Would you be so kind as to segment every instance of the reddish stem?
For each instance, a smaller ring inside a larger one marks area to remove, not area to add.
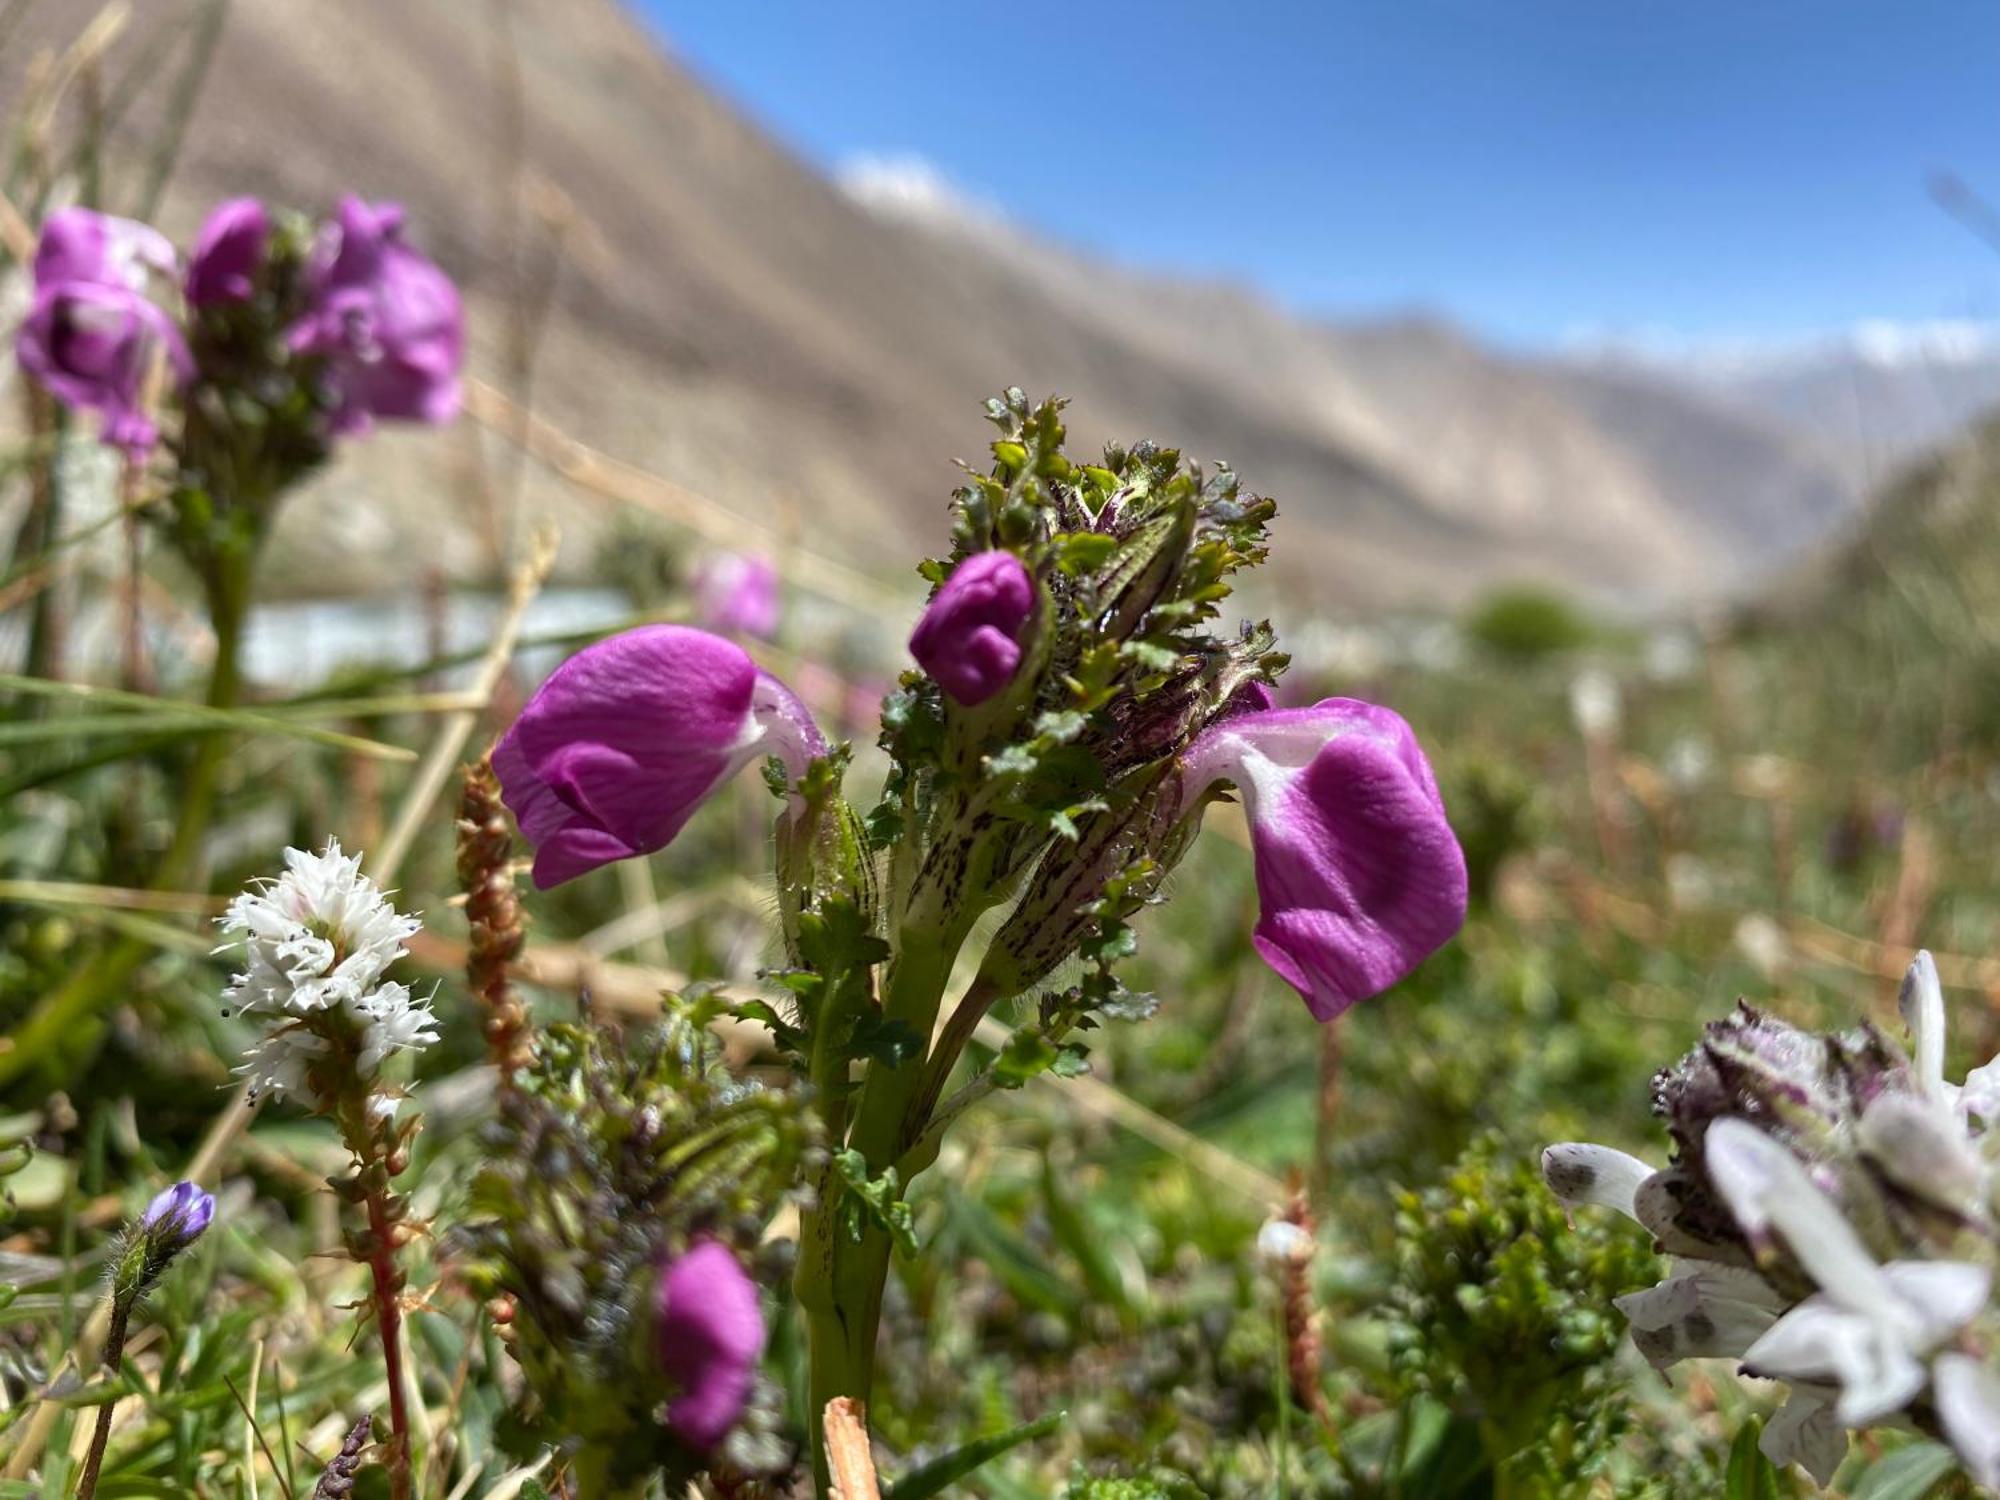
[[[392,1434],[389,1467],[393,1500],[411,1500],[411,1458],[410,1427],[402,1374],[401,1339],[401,1285],[383,1193],[379,1191],[368,1194],[367,1208],[371,1237],[369,1264],[373,1280],[375,1310],[387,1373]]]

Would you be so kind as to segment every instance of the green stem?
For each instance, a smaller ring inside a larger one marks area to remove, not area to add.
[[[125,983],[153,950],[145,940],[127,937],[102,950],[76,970],[65,984],[41,1001],[10,1038],[12,1045],[0,1050],[0,1087],[8,1086],[49,1054],[70,1043],[95,1015],[123,991]],[[180,809],[174,833],[148,887],[157,891],[178,890],[194,873],[213,812],[218,777],[229,750],[228,736],[218,734],[198,739],[191,764],[179,785]],[[247,558],[218,560],[210,580],[209,604],[217,645],[205,701],[213,708],[233,708],[241,694],[240,642],[249,604],[250,569]]]

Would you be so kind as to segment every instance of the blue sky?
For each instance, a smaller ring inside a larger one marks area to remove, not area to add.
[[[1299,309],[1343,314],[1434,307],[1508,342],[1548,346],[1587,332],[1756,340],[1841,328],[1861,320],[2000,317],[2000,256],[1941,213],[1925,192],[1926,174],[1947,169],[2000,201],[2000,4],[1723,0],[1374,0],[1366,4],[1268,0],[1108,0],[1042,5],[933,0],[636,0],[682,58],[806,157],[832,168],[860,154],[919,154],[965,191],[1056,237],[1139,264],[1245,278]]]

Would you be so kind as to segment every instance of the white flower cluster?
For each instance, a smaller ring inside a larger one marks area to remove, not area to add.
[[[370,1079],[389,1054],[434,1043],[438,1035],[428,1001],[416,999],[406,985],[382,978],[422,923],[399,913],[334,840],[319,855],[288,848],[284,875],[236,897],[219,923],[225,934],[244,940],[244,966],[224,991],[225,1005],[268,1026],[238,1070],[249,1078],[252,1095],[305,1092],[309,1064],[339,1047],[353,1048],[357,1074]]]
[[[1824,1486],[1847,1454],[1848,1430],[1906,1418],[1950,1443],[1977,1483],[2000,1489],[2000,1313],[1991,1300],[2000,1252],[2000,1129],[2000,1058],[1973,1072],[1961,1088],[1944,1079],[1945,1013],[1935,964],[1926,952],[1912,966],[1902,992],[1914,1058],[1875,1066],[1887,1042],[1869,1032],[1859,1044],[1831,1042],[1745,1012],[1679,1069],[1682,1090],[1662,1092],[1662,1114],[1702,1115],[1718,1078],[1751,1107],[1679,1125],[1684,1157],[1665,1172],[1607,1146],[1554,1145],[1543,1155],[1544,1176],[1565,1201],[1617,1208],[1645,1226],[1675,1261],[1659,1286],[1617,1299],[1639,1350],[1659,1369],[1689,1357],[1739,1358],[1744,1374],[1788,1382],[1789,1399],[1762,1434],[1764,1453],[1777,1464],[1800,1463]],[[1823,1080],[1836,1073],[1849,1091],[1831,1108]],[[1699,1171],[1689,1169],[1687,1141],[1698,1140]]]

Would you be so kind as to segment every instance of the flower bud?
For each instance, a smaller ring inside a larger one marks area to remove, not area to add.
[[[1021,638],[1036,608],[1035,584],[1021,560],[1010,552],[997,549],[979,552],[961,561],[927,606],[909,641],[913,656],[955,702],[971,708],[993,697],[1011,682],[1022,661]]]
[[[716,1446],[743,1414],[765,1343],[766,1328],[756,1286],[727,1247],[705,1239],[663,1267],[654,1294],[654,1344],[659,1367],[678,1390],[667,1406],[667,1424],[688,1446],[705,1451]]]
[[[263,265],[271,231],[270,219],[263,205],[252,197],[224,201],[212,210],[199,232],[190,259],[184,285],[186,301],[196,307],[249,300],[253,292],[256,275]]]

